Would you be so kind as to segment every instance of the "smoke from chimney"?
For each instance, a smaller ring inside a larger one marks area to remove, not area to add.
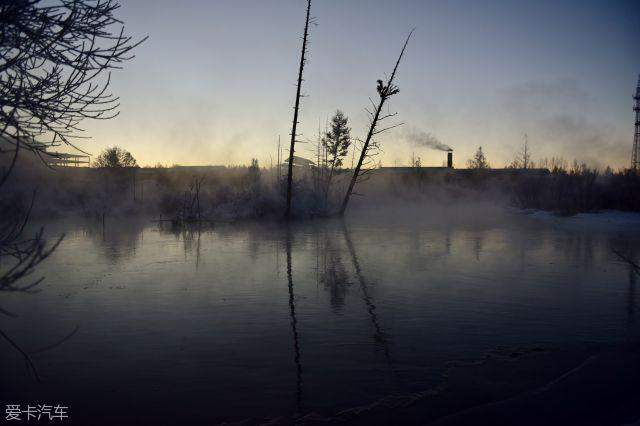
[[[405,139],[409,142],[415,145],[420,146],[426,147],[437,150],[444,151],[452,151],[451,147],[443,143],[435,136],[429,132],[427,132],[416,130],[410,130],[405,133]]]

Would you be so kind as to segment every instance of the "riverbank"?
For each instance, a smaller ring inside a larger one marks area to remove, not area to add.
[[[19,215],[31,205],[31,218],[48,218],[76,213],[88,216],[129,216],[142,214],[174,218],[191,217],[205,217],[212,220],[265,219],[281,219],[284,213],[286,182],[276,168],[242,167],[197,167],[96,169],[82,168],[64,168],[53,170],[35,166],[15,170],[0,201],[0,213],[7,217]],[[488,171],[406,168],[401,169],[372,169],[367,179],[359,183],[347,213],[362,206],[370,210],[385,208],[404,209],[484,203],[561,213],[565,216],[597,211],[640,211],[637,203],[640,185],[640,176],[625,172],[601,174],[589,169],[559,170],[543,173],[527,173],[521,170],[500,169]],[[298,169],[294,187],[293,212],[295,218],[306,219],[333,215],[338,211],[349,181],[350,171],[342,170],[336,174],[329,191],[316,168]]]

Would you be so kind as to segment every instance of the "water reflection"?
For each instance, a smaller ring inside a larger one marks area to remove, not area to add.
[[[639,279],[630,265],[617,259],[611,250],[616,248],[637,260],[640,234],[554,227],[544,223],[516,219],[506,223],[370,224],[359,222],[321,221],[283,226],[276,224],[220,224],[213,228],[168,228],[149,222],[124,223],[90,227],[84,233],[75,231],[41,272],[48,277],[46,291],[15,303],[9,294],[4,309],[35,313],[26,320],[51,333],[78,322],[81,328],[74,338],[52,351],[42,369],[51,379],[52,392],[73,402],[88,393],[98,401],[121,384],[119,378],[126,374],[129,386],[146,401],[158,397],[149,384],[178,384],[196,406],[204,406],[204,395],[225,420],[253,416],[331,413],[379,400],[392,393],[422,391],[437,382],[450,359],[477,359],[500,344],[513,346],[543,343],[558,346],[586,341],[611,341],[637,334],[637,287]],[[0,371],[9,391],[19,392],[23,383],[13,360],[0,353]],[[10,334],[24,337],[28,347],[39,347],[19,321]],[[105,285],[84,286],[103,273]],[[216,387],[215,398],[210,398],[212,382]],[[126,267],[108,267],[126,261]]]
[[[445,243],[444,241],[445,249],[445,255],[450,257],[451,253],[451,244],[452,240],[451,236],[452,232],[452,228],[450,224],[446,224],[445,229]]]
[[[291,330],[293,340],[294,352],[294,361],[296,368],[296,413],[302,413],[302,370],[300,344],[297,327],[297,320],[296,316],[292,264],[292,236],[290,227],[287,226],[286,231],[286,236],[285,241],[287,277],[289,297],[289,307]]]
[[[116,265],[121,263],[134,257],[138,248],[142,242],[144,229],[149,225],[146,221],[140,220],[128,221],[103,217],[98,220],[88,221],[84,222],[84,232],[96,245],[109,264]]]
[[[630,322],[632,323],[635,322],[636,296],[636,291],[638,275],[638,271],[631,265],[628,265],[629,270],[628,275],[629,273],[628,297],[627,310]]]
[[[340,249],[336,247],[332,239],[325,235],[322,256],[322,270],[320,280],[324,287],[329,293],[329,298],[332,309],[335,313],[339,313],[343,310],[346,298],[349,288],[352,284],[349,280],[348,274],[343,262]]]
[[[362,294],[362,299],[365,304],[374,330],[373,339],[376,345],[382,348],[387,363],[391,366],[392,364],[389,339],[388,335],[381,326],[373,299],[370,293],[369,286],[363,273],[349,230],[343,222],[342,227],[343,235],[348,248],[352,263]]]
[[[630,326],[636,322],[635,315],[637,300],[637,286],[638,278],[640,275],[640,271],[635,260],[638,258],[637,255],[638,250],[634,247],[628,245],[624,255],[627,259],[628,275],[627,304],[627,313]]]
[[[179,226],[172,225],[172,232],[178,239],[182,241],[185,259],[187,261],[188,255],[195,253],[195,267],[197,271],[200,265],[201,249],[201,238],[203,230],[203,225],[199,223],[191,224]]]
[[[610,237],[607,245],[616,260],[625,264],[627,268],[628,282],[626,294],[627,298],[626,305],[627,316],[629,325],[632,326],[635,324],[635,314],[637,302],[637,284],[640,273],[640,268],[636,260],[638,257],[638,246],[631,244],[618,235]]]
[[[480,261],[480,257],[482,253],[484,240],[483,233],[481,232],[477,232],[474,237],[473,240],[473,250],[475,257],[476,261]]]

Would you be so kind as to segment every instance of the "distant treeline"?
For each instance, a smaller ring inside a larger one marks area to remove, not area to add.
[[[582,212],[595,212],[603,210],[640,211],[640,174],[632,170],[624,170],[614,171],[608,167],[603,171],[575,162],[568,168],[565,161],[556,159],[540,162],[541,168],[531,169],[508,168],[502,169],[465,169],[437,178],[416,170],[416,173],[406,175],[403,180],[407,186],[421,182],[421,193],[432,191],[438,185],[442,189],[434,192],[436,202],[447,200],[447,194],[458,199],[462,197],[481,199],[485,197],[497,197],[516,207],[527,209],[536,209],[550,211],[565,215],[571,215]]]
[[[551,168],[549,176],[523,176],[516,180],[511,189],[513,203],[519,207],[552,211],[569,215],[581,212],[592,212],[602,210],[640,211],[640,175],[634,171],[630,170],[619,171],[615,172],[608,168],[604,172],[582,165],[575,165],[568,170],[562,167]]]
[[[37,189],[33,207],[33,216],[48,217],[75,214],[90,216],[143,214],[173,220],[232,220],[254,218],[280,219],[286,195],[286,175],[282,168],[261,168],[255,160],[250,167],[180,167],[92,169],[86,168],[62,168],[54,170],[43,167],[18,167],[9,182],[0,207],[5,218],[13,211],[23,211],[31,203],[33,192]],[[434,204],[444,204],[466,201],[492,200],[521,208],[546,210],[564,214],[612,209],[630,211],[640,211],[640,176],[632,171],[601,171],[577,163],[567,168],[564,162],[553,162],[551,167],[534,169],[431,169],[418,167],[373,169],[359,191],[354,208],[370,208],[382,205],[402,208],[414,200]],[[328,191],[324,182],[329,170],[299,167],[294,184],[298,195],[292,206],[297,217],[320,217],[337,210],[350,176],[349,170],[339,169],[333,173],[334,182]]]

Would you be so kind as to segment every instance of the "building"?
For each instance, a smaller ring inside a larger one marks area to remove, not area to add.
[[[86,154],[77,154],[60,152],[53,150],[54,146],[30,139],[21,144],[21,149],[37,153],[40,158],[47,166],[56,167],[67,167],[76,166],[74,167],[84,166],[89,167],[90,163],[90,155]],[[12,155],[9,153],[13,153],[17,144],[15,138],[7,135],[0,135],[0,153],[4,154],[0,157],[0,162],[4,163],[11,160]]]

